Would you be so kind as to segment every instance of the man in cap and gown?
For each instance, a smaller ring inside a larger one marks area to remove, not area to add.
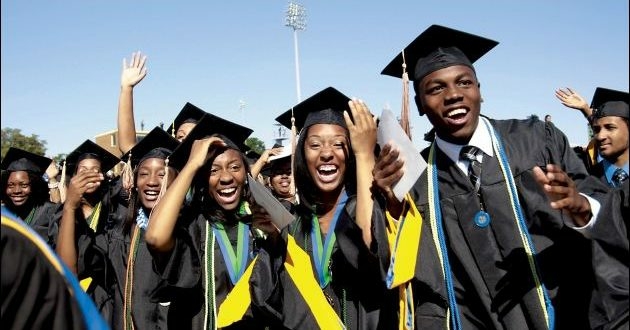
[[[588,304],[592,287],[592,271],[590,266],[589,243],[578,231],[587,231],[604,212],[599,207],[607,197],[607,188],[588,174],[563,133],[551,124],[536,120],[493,120],[480,114],[482,100],[479,81],[473,63],[499,43],[495,41],[438,25],[432,25],[403,50],[381,73],[399,78],[406,77],[408,67],[415,94],[414,98],[420,115],[426,114],[435,129],[435,137],[428,150],[427,168],[410,192],[423,219],[415,271],[409,280],[412,285],[414,322],[417,328],[506,329],[588,328]],[[388,144],[382,148],[374,170],[375,181],[387,199],[388,216],[397,219],[406,215],[410,208],[393,198],[391,188],[402,175],[402,166],[415,166],[399,160],[399,153]]]

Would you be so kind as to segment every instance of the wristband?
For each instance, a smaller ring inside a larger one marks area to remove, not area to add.
[[[58,188],[59,184],[59,182],[54,182],[56,183],[48,183],[48,187],[49,189],[53,189]]]

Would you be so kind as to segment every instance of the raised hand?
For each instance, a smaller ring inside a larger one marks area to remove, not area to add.
[[[77,209],[80,205],[84,194],[93,192],[99,187],[104,178],[103,174],[98,171],[83,171],[76,174],[70,181],[66,194],[65,205],[71,206],[72,208]]]
[[[132,53],[129,63],[127,63],[127,59],[123,59],[123,65],[121,77],[121,87],[133,88],[137,84],[146,76],[147,72],[145,65],[147,57],[143,55],[139,52]]]
[[[558,89],[555,91],[555,95],[560,101],[563,105],[575,109],[580,110],[585,116],[589,116],[591,114],[591,110],[589,105],[585,99],[579,94],[570,88],[564,89]]]
[[[57,166],[57,163],[53,160],[48,167],[45,172],[47,175],[51,183],[56,182],[57,182],[57,175],[59,174],[59,170]]]

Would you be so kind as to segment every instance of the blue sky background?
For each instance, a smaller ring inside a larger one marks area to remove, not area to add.
[[[144,120],[146,131],[163,122],[168,126],[184,104],[189,101],[209,112],[248,126],[269,148],[273,143],[275,117],[297,103],[292,29],[283,26],[288,1],[273,0],[227,1],[1,1],[1,128],[20,128],[25,135],[36,134],[47,143],[47,154],[51,156],[71,151],[86,139],[93,139],[97,134],[115,129],[122,60],[138,49],[148,56],[148,75],[135,89],[136,125]],[[482,113],[495,118],[523,118],[536,113],[541,119],[548,113],[573,144],[584,144],[587,139],[586,122],[580,113],[561,105],[554,95],[555,88],[572,86],[589,101],[598,86],[629,91],[628,0],[586,1],[567,0],[493,1],[361,1],[303,0],[307,15],[307,29],[298,33],[302,99],[332,85],[347,95],[364,99],[377,116],[387,106],[399,114],[401,99],[400,79],[379,75],[382,68],[405,46],[431,24],[440,24],[500,41],[499,45],[475,64],[483,96]],[[430,127],[426,117],[419,117],[412,102],[412,123],[414,142],[419,149],[427,145],[421,137]]]

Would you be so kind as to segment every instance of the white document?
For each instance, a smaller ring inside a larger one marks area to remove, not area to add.
[[[389,143],[395,148],[399,150],[399,157],[404,160],[403,169],[404,173],[401,179],[393,185],[393,192],[397,199],[402,202],[405,195],[415,183],[427,166],[427,164],[404,131],[398,121],[390,110],[385,109],[381,114],[377,134],[377,142],[381,148],[386,144]]]
[[[262,206],[270,216],[272,221],[276,226],[277,228],[281,230],[293,221],[294,217],[266,187],[248,174],[249,187],[253,197],[258,205]]]

